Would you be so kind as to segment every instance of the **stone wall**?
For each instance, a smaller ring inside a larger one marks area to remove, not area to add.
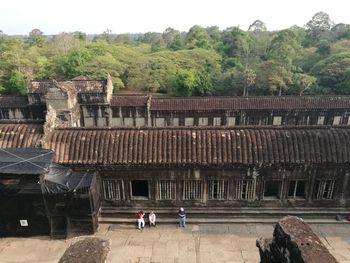
[[[334,263],[338,262],[331,254],[312,230],[309,225],[305,223],[302,219],[294,216],[286,216],[278,221],[274,229],[273,238],[262,238],[258,239],[256,244],[259,250],[261,260],[260,263]]]

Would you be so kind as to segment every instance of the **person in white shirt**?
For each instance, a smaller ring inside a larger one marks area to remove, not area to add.
[[[149,214],[149,222],[151,228],[152,224],[155,228],[156,224],[156,213],[155,215],[154,211],[151,211]]]

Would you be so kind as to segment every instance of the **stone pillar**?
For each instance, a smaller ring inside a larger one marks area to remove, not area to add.
[[[347,191],[349,178],[349,172],[346,172],[344,176],[344,178],[342,186],[342,190],[340,194],[339,200],[342,205],[345,205],[346,203],[346,198],[345,194],[349,191]]]

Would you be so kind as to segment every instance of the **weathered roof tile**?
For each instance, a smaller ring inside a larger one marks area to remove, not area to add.
[[[41,124],[21,123],[11,124],[13,123],[0,123],[0,148],[32,148],[38,146],[43,135],[43,128]]]
[[[156,111],[180,111],[211,110],[246,110],[269,109],[330,109],[328,108],[337,109],[350,108],[350,96],[260,96],[256,97],[252,96],[253,97],[190,97],[186,98],[170,97],[166,98],[152,97],[150,109]]]
[[[342,127],[335,128],[323,127],[305,127],[283,128],[262,127],[256,128],[238,127],[233,129],[217,128],[183,128],[179,129],[171,128],[159,129],[155,128],[141,129],[63,129],[55,130],[49,137],[49,148],[55,151],[57,156],[56,162],[68,164],[130,165],[203,165],[266,164],[283,163],[287,164],[304,163],[350,163],[350,128]]]

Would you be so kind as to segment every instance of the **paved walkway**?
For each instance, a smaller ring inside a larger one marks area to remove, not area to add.
[[[137,230],[131,225],[110,225],[102,224],[96,236],[111,240],[111,249],[108,255],[107,263],[123,262],[121,263],[134,262],[142,263],[147,262],[174,262],[185,263],[189,262],[202,263],[212,262],[253,263],[259,263],[258,250],[255,246],[255,241],[259,236],[272,237],[273,225],[267,224],[227,224],[189,225],[185,228],[179,228],[175,225],[160,225],[155,228],[146,228],[142,231]],[[0,263],[24,262],[29,263],[57,263],[62,254],[73,240],[50,240],[47,236],[37,238],[0,238]],[[350,263],[350,225],[342,224],[311,224],[314,230],[335,257],[342,263]]]

